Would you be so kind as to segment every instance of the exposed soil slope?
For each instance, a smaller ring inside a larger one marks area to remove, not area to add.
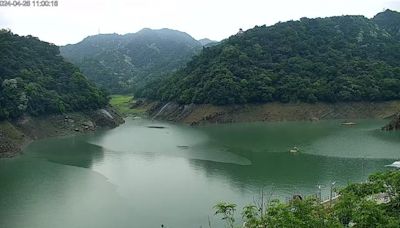
[[[170,121],[181,122],[192,125],[208,123],[246,122],[263,121],[315,121],[325,119],[349,119],[372,118],[391,118],[397,114],[400,110],[400,101],[391,101],[389,102],[378,102],[380,103],[368,102],[330,103],[318,103],[314,104],[302,103],[277,103],[277,102],[262,104],[233,105],[225,106],[218,106],[207,104],[197,105],[193,104],[189,105],[179,105],[175,103],[147,102],[141,106],[146,108],[148,113],[152,118]]]

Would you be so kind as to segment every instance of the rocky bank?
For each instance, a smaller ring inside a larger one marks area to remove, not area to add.
[[[23,116],[15,120],[7,121],[0,121],[0,157],[11,157],[16,155],[21,152],[24,147],[34,140],[50,137],[62,136],[87,132],[105,128],[113,128],[123,123],[124,121],[120,114],[115,111],[111,106],[106,108],[93,111],[78,112],[63,114],[51,115],[35,117],[31,116]]]
[[[384,130],[390,131],[395,130],[400,130],[400,113],[397,113],[394,117],[387,125],[382,128]]]
[[[317,103],[313,104],[305,103],[281,103],[275,102],[271,103],[218,106],[207,104],[199,104],[181,105],[171,102],[166,103],[160,102],[151,102],[147,101],[142,103],[140,108],[146,109],[148,114],[151,118],[169,121],[180,122],[192,125],[211,123],[247,122],[262,121],[314,121],[328,119],[341,119],[345,120],[373,118],[390,119],[394,117],[400,110],[400,101],[378,102],[358,102],[336,103]]]

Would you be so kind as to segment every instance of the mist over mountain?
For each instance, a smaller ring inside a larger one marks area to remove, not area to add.
[[[145,89],[138,91],[137,95],[165,101],[177,101],[181,103],[202,103],[225,104],[279,101],[284,102],[311,102],[322,101],[326,102],[347,101],[374,101],[400,99],[400,45],[398,33],[400,13],[388,10],[370,19],[363,16],[342,16],[310,19],[302,18],[298,21],[290,21],[269,26],[258,26],[224,40],[215,46],[203,49],[200,55],[194,57],[185,67],[168,78],[148,85]]]
[[[76,44],[67,45],[60,48],[62,54],[65,58],[78,66],[87,76],[90,79],[100,86],[114,93],[132,92],[135,87],[139,87],[147,82],[163,76],[180,68],[202,49],[202,44],[186,33],[175,30],[167,29],[162,29],[156,30],[145,28],[136,33],[132,33],[123,35],[115,34],[101,34],[88,37]]]

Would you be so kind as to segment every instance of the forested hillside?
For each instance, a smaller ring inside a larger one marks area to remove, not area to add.
[[[399,12],[394,11],[390,10],[386,10],[385,12],[377,14],[373,19],[374,22],[379,25],[379,27],[383,29],[389,33],[393,36],[400,38],[400,19]]]
[[[88,37],[79,43],[61,47],[61,53],[65,58],[74,63],[82,70],[85,75],[100,86],[114,93],[119,93],[132,92],[135,88],[139,87],[149,81],[176,70],[184,65],[194,55],[200,52],[202,48],[202,44],[187,34],[179,31],[167,29],[154,30],[150,29],[144,29],[138,32],[124,35],[112,34],[102,34]]]
[[[204,49],[200,55],[194,57],[185,68],[175,73],[166,79],[151,83],[145,88],[137,92],[137,96],[146,97],[166,101],[177,101],[181,103],[209,103],[216,104],[251,103],[277,101],[282,102],[314,102],[321,101],[326,102],[349,101],[375,101],[400,99],[400,55],[399,28],[400,13],[388,10],[371,19],[361,16],[342,16],[312,19],[302,18],[298,21],[292,21],[276,24],[272,26],[258,26],[243,33],[232,36],[215,46]]]
[[[208,47],[213,46],[217,44],[219,42],[217,41],[211,40],[207,38],[203,38],[205,39],[200,39],[199,42],[203,45],[201,46]]]
[[[100,108],[104,106],[109,102],[104,91],[100,90],[87,80],[85,76],[74,66],[70,63],[66,62],[59,54],[59,48],[55,45],[43,42],[36,38],[31,36],[18,36],[7,30],[0,30],[0,120],[15,118],[25,113],[35,115]]]

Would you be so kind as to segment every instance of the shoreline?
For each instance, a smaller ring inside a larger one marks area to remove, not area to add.
[[[292,121],[313,121],[335,119],[349,120],[360,119],[388,119],[388,124],[400,111],[400,101],[372,102],[325,103],[317,103],[313,104],[305,103],[280,103],[276,102],[260,104],[253,104],[233,105],[219,106],[208,104],[196,104],[182,105],[172,102],[145,101],[135,108],[144,109],[150,118],[187,124],[193,126],[207,124],[246,122],[269,122]]]
[[[24,116],[15,120],[6,120],[0,122],[0,159],[11,158],[21,154],[26,147],[31,143],[36,140],[53,137],[67,136],[71,135],[97,131],[103,129],[115,128],[124,122],[123,117],[111,107],[105,107],[107,108],[97,110],[77,112],[61,114],[55,114],[44,116],[35,117],[29,116]]]

